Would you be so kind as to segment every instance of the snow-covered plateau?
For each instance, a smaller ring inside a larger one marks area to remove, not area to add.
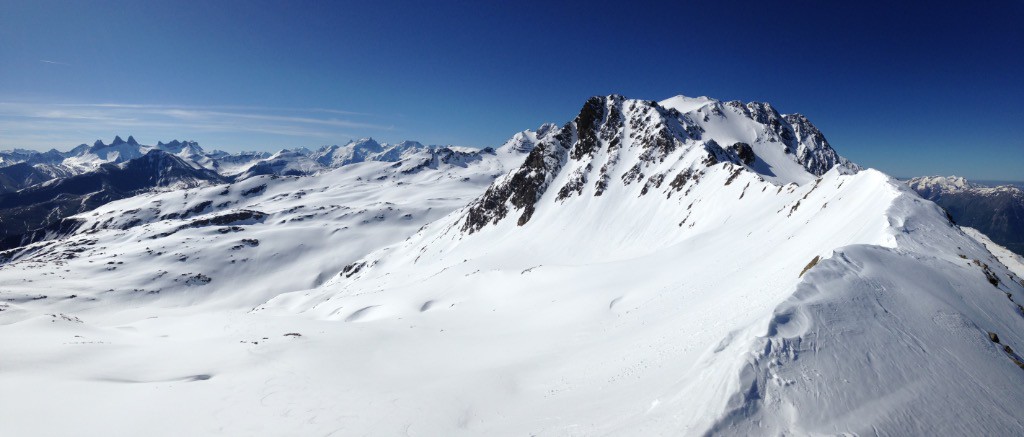
[[[66,219],[68,224],[29,244],[0,254],[0,435],[396,435],[409,436],[498,435],[1024,435],[1024,262],[977,231],[953,224],[942,209],[887,174],[857,166],[839,155],[804,115],[780,115],[771,105],[678,96],[658,103],[614,96],[590,98],[572,122],[521,132],[497,149],[374,146],[258,158],[274,169],[220,184],[141,194]],[[316,171],[287,172],[316,161]]]

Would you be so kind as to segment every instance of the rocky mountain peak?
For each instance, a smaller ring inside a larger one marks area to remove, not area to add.
[[[498,223],[512,210],[521,211],[517,224],[523,225],[532,217],[536,204],[556,179],[566,179],[557,192],[557,199],[564,199],[590,190],[594,196],[602,196],[616,176],[626,185],[644,178],[644,169],[651,164],[663,162],[666,157],[700,134],[700,128],[674,110],[665,108],[652,101],[630,100],[618,95],[592,97],[587,100],[574,120],[561,128],[546,127],[543,135],[537,135],[532,148],[521,167],[495,182],[484,195],[470,206],[462,230],[472,233],[489,223]],[[528,134],[524,133],[505,146],[527,144]],[[571,167],[570,174],[564,178],[559,178],[565,167]]]
[[[203,153],[203,150],[196,141],[181,141],[176,139],[166,143],[158,142],[156,148],[175,154],[188,150],[192,153]]]
[[[383,150],[381,144],[372,138],[363,138],[354,141],[350,144],[354,147],[352,148],[369,151],[378,152]]]
[[[496,150],[509,154],[525,154],[531,152],[537,143],[538,139],[549,135],[550,133],[558,130],[560,127],[552,123],[547,123],[542,125],[535,131],[527,130],[517,133]]]
[[[965,178],[953,175],[954,176],[933,176],[917,177],[910,179],[907,183],[910,187],[926,198],[934,200],[945,194],[950,194],[957,193],[976,188],[980,188],[981,185],[970,182]]]
[[[394,146],[403,149],[417,148],[416,149],[424,148],[423,144],[417,141],[406,140]]]
[[[502,146],[530,151],[521,167],[497,180],[486,193],[469,207],[461,229],[471,234],[489,223],[497,223],[513,211],[520,211],[517,223],[522,225],[530,220],[540,199],[554,186],[554,202],[562,202],[576,196],[602,197],[609,190],[624,190],[634,196],[642,196],[653,190],[667,190],[669,185],[684,185],[695,176],[723,164],[733,173],[747,170],[779,184],[808,182],[837,165],[852,165],[833,150],[820,132],[803,115],[784,116],[768,103],[756,102],[749,103],[729,102],[724,105],[713,99],[678,96],[660,103],[646,100],[631,100],[619,95],[593,97],[587,100],[573,120],[560,128],[546,126],[544,135],[521,132]]]

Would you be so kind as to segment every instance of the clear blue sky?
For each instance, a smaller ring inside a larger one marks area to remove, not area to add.
[[[145,144],[174,138],[199,140],[205,147],[232,150],[335,144],[366,135],[392,142],[411,138],[425,143],[496,146],[514,133],[547,122],[563,123],[571,119],[588,96],[614,93],[657,101],[677,94],[770,102],[782,112],[806,113],[840,152],[857,162],[900,176],[954,173],[977,179],[1024,180],[1024,1],[901,4],[854,2],[577,2],[403,2],[127,1],[123,2],[0,0],[0,147],[67,148],[76,144],[131,134]]]

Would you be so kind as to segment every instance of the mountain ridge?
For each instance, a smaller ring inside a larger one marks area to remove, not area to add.
[[[461,435],[588,435],[933,434],[1008,435],[1024,427],[1024,395],[1012,388],[1024,382],[1024,286],[1019,259],[950,220],[941,208],[886,174],[843,159],[805,117],[782,115],[768,104],[676,97],[662,103],[613,95],[588,99],[568,123],[519,132],[496,149],[425,148],[393,162],[367,160],[312,174],[281,176],[272,171],[302,170],[316,152],[298,149],[276,154],[282,164],[268,173],[192,189],[145,193],[109,203],[47,231],[45,239],[0,253],[1,347],[26,360],[0,375],[0,381],[21,393],[68,393],[81,386],[113,407],[131,410],[139,395],[148,396],[138,422],[166,421],[169,430],[221,430],[226,420],[257,430],[302,430],[317,433]],[[26,402],[1,413],[12,429],[81,430],[79,411],[55,406],[65,420],[39,424]],[[383,152],[367,142],[365,149],[322,149],[329,163]],[[105,432],[120,424],[98,423],[88,429]]]
[[[473,392],[474,405],[503,402],[505,414],[480,412],[477,433],[515,425],[528,430],[544,412],[556,409],[590,433],[648,433],[725,434],[870,432],[875,427],[897,433],[936,432],[996,433],[1022,425],[1013,414],[994,414],[986,421],[962,421],[944,416],[937,404],[979,413],[1013,404],[1018,396],[951,381],[983,381],[984,388],[1023,379],[1017,356],[1003,345],[1021,348],[1024,312],[1014,303],[1024,295],[1024,282],[985,247],[948,220],[943,211],[891,177],[840,161],[820,176],[814,159],[799,163],[796,143],[788,142],[769,116],[753,134],[753,161],[726,147],[735,137],[713,137],[714,127],[698,129],[661,108],[611,98],[588,102],[573,122],[541,136],[522,164],[500,177],[470,204],[425,227],[405,241],[379,249],[354,262],[317,288],[280,294],[253,311],[270,317],[301,316],[389,332],[412,325],[443,332],[450,341],[489,349],[492,356],[482,364],[461,364],[464,373],[488,372],[489,363],[547,363],[516,370],[525,385],[548,388],[505,397]],[[909,376],[901,365],[928,359],[926,373]],[[376,345],[380,355],[400,354],[400,346]],[[621,117],[606,108],[626,105]],[[991,342],[987,332],[997,332],[1002,343]],[[449,361],[435,356],[432,370]],[[971,366],[949,365],[955,356]],[[633,119],[642,121],[634,132],[627,127]],[[503,345],[491,350],[479,339]],[[623,417],[623,409],[644,413]],[[454,389],[433,397],[466,392]],[[436,379],[452,377],[438,369]],[[972,310],[954,303],[967,300]],[[810,144],[826,144],[807,135]],[[857,329],[872,333],[863,339]]]
[[[23,149],[6,150],[0,151],[0,168],[19,163],[27,163],[55,178],[91,171],[106,163],[119,164],[141,157],[152,150],[159,150],[178,156],[196,168],[212,170],[225,177],[238,179],[268,172],[280,175],[312,174],[367,160],[395,162],[404,157],[422,150],[437,149],[452,146],[427,146],[415,141],[405,141],[394,144],[381,144],[370,138],[354,140],[342,145],[323,146],[315,151],[303,148],[285,149],[274,152],[245,152],[229,153],[217,150],[207,152],[195,141],[172,140],[166,143],[160,141],[154,146],[140,144],[131,136],[126,140],[117,135],[109,145],[97,139],[92,146],[81,144],[66,152],[60,152],[55,149],[45,152]]]
[[[711,101],[684,114],[651,101],[629,100],[614,96],[590,98],[573,121],[560,128],[550,128],[540,135],[522,167],[506,177],[502,184],[493,186],[470,208],[464,229],[472,233],[489,222],[495,223],[505,217],[510,208],[521,212],[518,221],[520,226],[529,221],[536,203],[568,163],[571,174],[558,189],[558,201],[592,190],[594,196],[601,196],[617,178],[625,186],[637,182],[642,196],[653,188],[660,189],[666,182],[671,186],[680,186],[701,173],[700,167],[726,162],[781,183],[804,182],[838,165],[855,171],[859,168],[837,154],[807,119],[799,116],[799,128],[783,128],[782,116],[765,104],[726,104],[748,120],[762,125],[765,129],[754,137],[742,138],[754,144],[738,141],[724,147],[714,139],[704,139],[707,129],[691,117],[710,107],[710,112],[725,119],[720,102]],[[639,147],[642,151],[628,162],[620,163],[620,149]],[[667,166],[661,164],[678,150],[686,150]],[[791,134],[795,130],[810,132],[807,136]],[[678,102],[679,96],[665,102]],[[791,164],[800,164],[802,171]],[[711,120],[705,115],[704,124]],[[788,163],[790,168],[779,170]]]
[[[155,188],[170,189],[184,189],[225,182],[223,178],[209,170],[196,169],[177,156],[155,149],[140,157],[129,161],[122,166],[111,164],[102,164],[97,170],[61,179],[53,179],[12,192],[0,193],[0,221],[3,225],[0,234],[0,250],[13,248],[34,242],[38,231],[54,225],[73,215],[88,211],[112,201],[130,197]]]

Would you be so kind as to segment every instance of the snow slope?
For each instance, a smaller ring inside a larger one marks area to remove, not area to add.
[[[441,354],[419,359],[433,372],[425,380],[455,385],[437,390],[404,389],[408,411],[397,414],[429,435],[457,432],[457,423],[435,424],[411,412],[419,408],[442,415],[454,413],[433,404],[438,396],[460,399],[469,433],[687,434],[868,433],[875,427],[897,435],[946,431],[993,433],[1018,429],[1019,395],[1011,390],[991,392],[1002,381],[1022,381],[1021,369],[985,335],[997,331],[1005,344],[1021,347],[1021,313],[1005,293],[1020,295],[1022,284],[980,245],[948,222],[941,210],[876,170],[851,174],[835,169],[808,184],[777,186],[732,163],[712,164],[679,187],[628,184],[630,172],[652,148],[640,133],[621,131],[588,149],[577,140],[539,165],[530,166],[540,148],[558,148],[558,139],[534,149],[523,169],[548,181],[534,204],[517,205],[515,193],[503,200],[500,192],[524,192],[531,184],[517,184],[513,171],[471,206],[427,227],[415,237],[357,262],[340,277],[315,290],[281,295],[256,311],[275,314],[304,313],[313,318],[360,324],[363,330],[390,337],[403,325],[440,333],[466,351],[487,351],[471,358]],[[696,172],[691,154],[705,155],[704,142],[692,138],[672,155],[649,161],[644,174]],[[614,162],[604,193],[588,183],[577,195],[560,190],[599,168],[592,162]],[[388,343],[373,346],[381,361],[358,373],[371,375],[407,345]],[[357,430],[368,431],[385,416],[370,413],[352,421]],[[594,118],[584,113],[567,130],[566,138],[589,138],[580,124]],[[906,374],[934,353],[941,358],[921,377]],[[979,414],[975,421],[945,414],[954,405]],[[376,390],[352,386],[359,398],[379,399]],[[937,384],[948,379],[982,382],[983,389],[964,384]],[[455,382],[460,374],[481,375],[465,385]],[[997,287],[986,282],[985,270],[1001,279]],[[825,259],[803,276],[803,269],[815,258]],[[880,320],[858,328],[866,316]],[[474,214],[478,207],[497,214]],[[959,336],[936,330],[936,323]]]
[[[276,413],[252,423],[253,412],[273,403],[256,380],[276,372],[271,361],[254,360],[269,343],[263,337],[286,341],[271,347],[310,344],[284,333],[326,331],[324,327],[278,323],[244,314],[279,291],[313,287],[369,251],[401,240],[423,225],[465,204],[505,170],[503,159],[493,152],[434,151],[414,154],[399,162],[365,162],[311,177],[260,176],[239,183],[144,195],[115,202],[72,219],[82,221],[69,235],[0,254],[0,342],[7,352],[0,356],[0,385],[5,393],[18,393],[18,401],[0,397],[0,417],[6,429],[21,435],[66,435],[84,432],[110,435],[253,434],[292,434],[303,422],[283,421]],[[313,354],[288,355],[307,364],[325,363],[321,347],[312,347]],[[249,400],[228,400],[210,390],[239,394]],[[222,418],[238,425],[224,428]],[[49,420],[54,412],[63,419]],[[295,388],[311,389],[300,383]]]
[[[127,306],[150,305],[152,301],[169,301],[168,305],[192,305],[196,302],[227,297],[233,307],[253,306],[284,290],[306,288],[320,283],[358,256],[413,233],[418,227],[464,204],[503,170],[493,153],[475,153],[475,165],[436,163],[433,168],[425,168],[422,161],[437,158],[427,152],[396,163],[373,162],[312,177],[259,176],[232,184],[166,192],[153,192],[114,202],[69,219],[74,229],[70,236],[3,252],[0,280],[8,284],[5,299],[25,300],[41,294],[72,295],[84,302],[131,303]],[[16,280],[32,268],[54,269],[49,278],[38,278],[18,284]]]
[[[1021,256],[991,241],[986,235],[975,229],[967,227],[960,227],[964,232],[983,244],[994,256],[1012,272],[1019,277],[1024,277],[1024,257]]]
[[[801,117],[782,116],[763,104],[720,104],[681,98],[662,104],[612,96],[590,99],[572,122],[518,134],[498,150],[475,154],[450,149],[420,152],[396,164],[366,161],[315,177],[283,178],[260,176],[234,184],[123,200],[100,208],[72,235],[18,252],[0,268],[4,307],[0,314],[0,391],[19,395],[0,410],[6,428],[33,434],[176,435],[510,435],[1017,434],[1022,432],[1024,371],[1014,361],[1024,341],[1024,282],[976,239],[949,222],[939,208],[879,171],[856,171]]]

